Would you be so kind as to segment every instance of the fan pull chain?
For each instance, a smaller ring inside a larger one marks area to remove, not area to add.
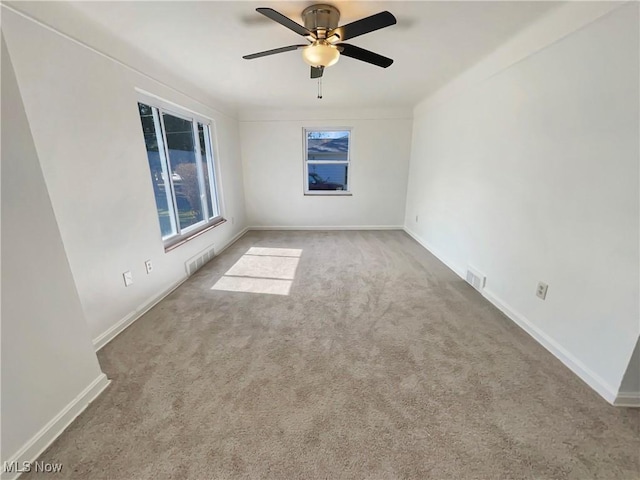
[[[318,92],[317,97],[318,99],[322,99],[323,98],[322,91],[322,77],[321,77],[319,78],[318,79]]]

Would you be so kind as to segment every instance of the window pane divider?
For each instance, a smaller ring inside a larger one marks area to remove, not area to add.
[[[173,209],[170,208],[170,204],[173,204],[173,197],[171,183],[171,175],[169,169],[168,157],[165,149],[166,141],[163,134],[161,115],[158,108],[154,107],[151,107],[154,121],[154,126],[157,140],[163,144],[158,146],[158,151],[160,159],[162,171],[164,175],[163,181],[165,192],[165,196],[167,203],[167,209],[172,232],[178,233],[178,227],[176,223],[176,219],[173,213]]]
[[[312,164],[349,164],[348,160],[331,161],[325,160],[307,160],[307,163]]]
[[[194,142],[194,152],[196,156],[196,169],[200,194],[199,197],[203,214],[203,221],[206,222],[209,218],[208,205],[206,199],[206,193],[203,169],[203,162],[201,153],[200,142],[197,127],[197,122],[192,119],[191,123]]]
[[[216,199],[218,190],[216,180],[217,182],[217,177],[215,173],[215,159],[212,152],[212,143],[210,126],[206,124],[203,124],[203,131],[205,139],[205,152],[207,156],[209,179],[209,191],[208,193],[212,199]],[[220,216],[220,207],[218,203],[214,204],[212,201],[212,206],[218,210],[210,213],[212,219],[216,216]]]
[[[194,224],[190,225],[182,230],[181,231],[181,235],[183,234],[187,234],[192,231],[197,230],[207,224],[207,220],[202,220]]]
[[[181,227],[180,223],[174,184],[173,183],[173,173],[170,161],[168,146],[166,135],[166,130],[163,117],[164,111],[158,108],[158,112],[161,124],[161,132],[163,141],[163,145],[165,153],[165,159],[168,171],[167,176],[170,185],[173,208],[172,216],[174,216],[174,222],[176,226],[176,234],[181,235]]]

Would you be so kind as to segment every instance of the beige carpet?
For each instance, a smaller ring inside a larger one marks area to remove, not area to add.
[[[395,232],[250,232],[103,349],[98,358],[113,383],[39,459],[64,463],[63,473],[41,478],[124,479],[225,479],[229,478],[282,479],[466,479],[573,478],[633,479],[639,477],[640,411],[611,407],[549,353],[409,237]],[[210,289],[252,247],[302,249],[297,267],[249,258],[234,267],[245,279],[233,285],[251,284],[252,264],[259,263],[258,276],[280,280],[294,272],[288,295],[234,292]]]

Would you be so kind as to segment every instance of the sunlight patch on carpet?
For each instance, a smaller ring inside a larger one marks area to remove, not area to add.
[[[302,249],[295,249],[252,247],[217,281],[211,289],[215,290],[282,295],[288,295],[295,276],[300,257],[302,253]]]
[[[300,257],[302,253],[302,249],[295,249],[275,248],[255,247],[251,247],[246,253],[246,255],[263,255],[270,256],[293,257]]]
[[[299,258],[267,256],[260,256],[244,255],[224,274],[228,276],[237,276],[293,280],[299,260]]]

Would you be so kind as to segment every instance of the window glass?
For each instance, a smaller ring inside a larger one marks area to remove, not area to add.
[[[349,131],[307,131],[307,160],[342,161],[348,161],[349,141]]]
[[[351,132],[347,129],[330,130],[326,129],[305,129],[305,193],[312,194],[325,193],[325,194],[349,192],[350,137]]]
[[[181,229],[185,229],[204,220],[199,181],[198,163],[196,159],[196,152],[194,146],[194,135],[192,122],[169,114],[163,113],[163,119],[170,165],[172,170],[171,177],[174,188],[176,204]]]
[[[176,234],[176,227],[170,212],[173,208],[172,201],[171,187],[169,181],[166,168],[166,162],[161,160],[161,153],[164,157],[164,149],[161,138],[156,133],[156,128],[157,116],[151,106],[139,103],[139,113],[141,119],[151,177],[160,225],[162,238],[165,238]]]
[[[309,190],[323,190],[344,191],[348,191],[348,165],[342,164],[337,164],[333,165],[327,164],[309,164],[308,169]]]
[[[180,240],[191,232],[196,232],[209,223],[220,220],[220,210],[216,190],[216,176],[212,153],[210,126],[177,113],[166,112],[159,107],[142,103],[138,103],[139,111],[146,148],[162,238],[169,243],[175,239]]]

